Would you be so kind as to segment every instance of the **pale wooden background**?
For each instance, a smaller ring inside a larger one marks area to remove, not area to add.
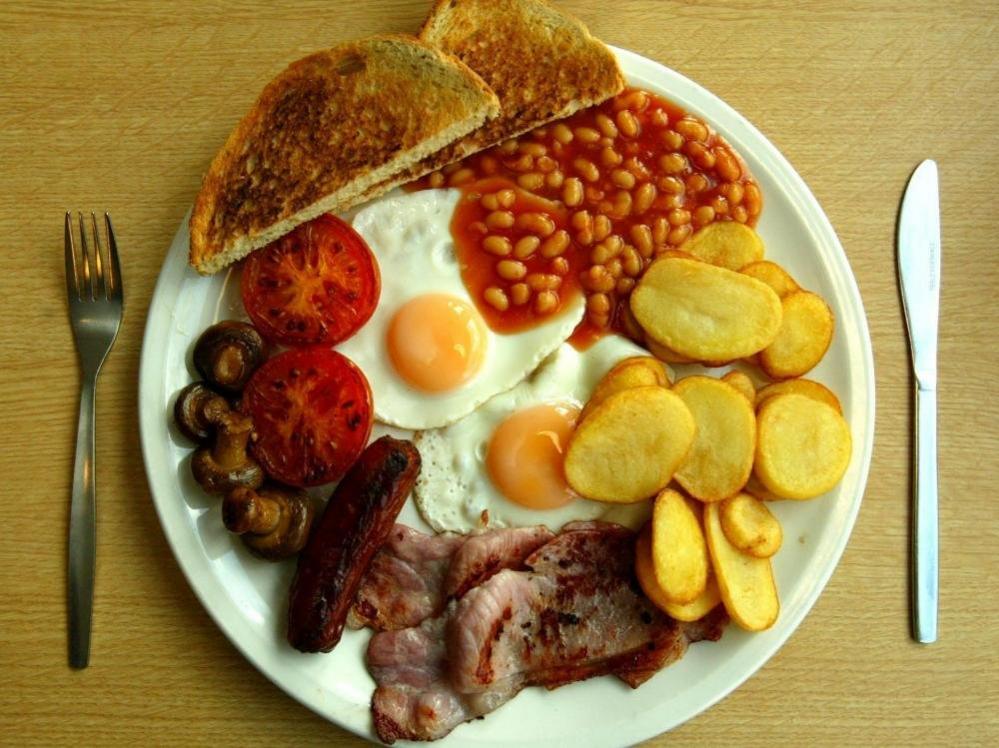
[[[290,700],[243,659],[198,604],[169,552],[151,506],[137,443],[137,368],[145,314],[164,251],[197,190],[204,166],[263,84],[293,58],[351,37],[417,27],[428,0],[253,2],[5,2],[0,5],[0,512],[0,744],[353,744],[360,742]],[[863,509],[843,561],[812,613],[777,656],[734,695],[655,744],[755,745],[982,744],[999,742],[999,597],[995,579],[999,533],[994,482],[999,473],[996,399],[999,205],[999,9],[993,0],[941,2],[914,0],[616,0],[564,1],[602,39],[662,61],[711,89],[748,117],[787,155],[818,197],[846,248],[867,306],[877,364],[878,408],[875,456]],[[942,174],[944,252],[940,398],[942,571],[941,642],[922,649],[908,639],[906,581],[910,382],[893,263],[893,234],[898,198],[910,170],[925,156],[938,159]],[[75,673],[66,666],[64,547],[78,380],[64,300],[61,215],[68,207],[112,210],[124,255],[127,318],[100,385],[98,426],[99,554],[92,667]]]

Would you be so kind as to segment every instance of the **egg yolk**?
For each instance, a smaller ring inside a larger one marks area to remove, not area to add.
[[[483,364],[487,342],[487,330],[482,317],[472,305],[459,298],[443,294],[428,294],[413,299],[401,307],[391,320],[387,335],[387,346],[390,359],[397,373],[412,387],[428,393],[445,392],[457,388],[476,374]]]
[[[495,430],[488,446],[486,460],[488,473],[494,485],[510,501],[532,509],[554,509],[572,501],[576,497],[566,482],[563,471],[564,451],[579,414],[578,407],[564,404],[545,404],[519,411],[506,418]]]

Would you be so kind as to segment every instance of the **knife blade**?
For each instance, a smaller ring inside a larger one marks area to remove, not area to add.
[[[936,412],[937,362],[940,280],[940,230],[938,174],[936,162],[926,159],[913,172],[903,197],[897,231],[898,269],[915,382],[914,395],[913,486],[910,564],[910,596],[912,636],[919,643],[933,643],[937,638],[938,592],[938,501]]]

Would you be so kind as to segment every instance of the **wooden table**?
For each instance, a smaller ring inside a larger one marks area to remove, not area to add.
[[[0,237],[0,352],[0,509],[7,525],[0,560],[0,744],[359,744],[357,740],[292,701],[249,665],[213,624],[188,587],[164,540],[149,497],[137,440],[137,373],[145,314],[165,250],[198,189],[202,170],[264,83],[293,58],[354,36],[415,30],[427,9],[427,0],[314,1],[217,3],[134,1],[117,3],[7,2],[0,6]],[[842,240],[863,294],[874,342],[878,392],[875,454],[865,501],[849,547],[823,596],[795,635],[756,676],[720,704],[653,744],[785,745],[994,744],[999,740],[999,597],[997,588],[999,411],[994,391],[997,370],[999,111],[998,14],[993,0],[846,0],[689,2],[572,0],[560,4],[583,19],[598,37],[669,64],[724,98],[768,135],[809,183]],[[893,237],[898,201],[911,168],[928,156],[941,167],[944,247],[940,390],[941,616],[939,644],[922,648],[909,640],[906,583],[911,384],[894,265]],[[127,282],[127,316],[100,383],[98,413],[99,554],[92,667],[80,673],[66,667],[65,542],[76,416],[77,370],[64,301],[61,219],[66,208],[111,209],[116,220]]]

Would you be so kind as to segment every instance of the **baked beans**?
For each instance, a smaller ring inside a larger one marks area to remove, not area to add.
[[[557,123],[553,129],[553,136],[555,140],[564,145],[566,145],[573,140],[573,132],[568,126],[563,123]]]
[[[599,156],[601,164],[606,167],[612,167],[621,164],[623,160],[623,156],[618,152],[609,146],[605,146],[601,151]]]
[[[545,315],[550,314],[555,310],[558,304],[558,297],[551,291],[541,291],[535,298],[535,311],[539,314]]]
[[[577,207],[582,203],[584,195],[582,183],[578,178],[573,177],[565,180],[563,187],[563,192],[562,196],[564,204],[569,207]]]
[[[526,265],[519,261],[506,259],[498,262],[496,266],[496,271],[500,278],[510,281],[523,279],[527,273]]]
[[[568,232],[560,229],[545,240],[540,247],[540,254],[544,257],[549,259],[557,257],[561,255],[568,249],[570,242],[570,238]]]
[[[514,224],[514,217],[512,212],[502,210],[494,210],[486,216],[485,223],[487,227],[491,229],[504,228],[511,228]]]
[[[641,332],[629,320],[626,299],[647,265],[663,252],[680,248],[693,232],[716,221],[730,220],[755,225],[762,208],[762,193],[738,154],[703,121],[658,96],[630,88],[613,99],[448,166],[423,178],[415,187],[461,186],[469,200],[462,201],[451,226],[461,253],[464,282],[483,303],[481,310],[492,328],[508,332],[535,324],[537,317],[556,312],[571,289],[581,286],[586,296],[586,328],[573,339],[581,343],[594,338],[602,329],[613,328],[633,336]]]
[[[595,118],[597,126],[603,135],[607,137],[614,138],[618,136],[618,129],[613,120],[608,116],[602,112],[598,112]]]
[[[489,253],[498,256],[508,256],[512,251],[511,241],[506,237],[494,235],[491,235],[482,240],[482,248]]]
[[[543,174],[534,172],[519,175],[517,179],[518,185],[530,191],[536,191],[544,185],[545,179]]]
[[[499,311],[506,311],[509,307],[509,300],[504,290],[495,286],[491,286],[485,290],[484,295],[485,301]]]
[[[518,239],[513,248],[513,254],[518,259],[525,259],[534,254],[541,244],[540,237],[529,235]]]
[[[578,158],[573,161],[573,165],[575,169],[583,179],[589,182],[596,182],[600,177],[600,172],[594,163],[584,158]]]
[[[715,211],[709,204],[696,208],[693,214],[693,218],[695,225],[699,228],[711,223],[715,217]]]
[[[542,237],[547,237],[554,233],[556,227],[554,221],[547,214],[530,212],[517,215],[516,222],[517,227]]]
[[[561,279],[557,274],[541,273],[533,273],[527,276],[526,281],[529,288],[534,291],[556,290],[561,284]]]
[[[516,195],[515,191],[511,189],[502,189],[497,192],[496,195],[497,200],[500,206],[504,208],[509,208],[513,206]]]
[[[639,187],[635,194],[635,213],[641,215],[651,208],[656,196],[656,188],[650,183],[645,183]]]
[[[630,237],[642,258],[648,259],[652,256],[654,247],[652,229],[646,224],[634,224],[629,231]]]
[[[601,213],[595,216],[593,220],[593,224],[594,240],[601,241],[611,234],[613,226],[609,216]]]
[[[617,126],[625,137],[630,138],[636,137],[639,133],[640,127],[638,121],[633,113],[628,109],[623,109],[617,112],[616,120]]]
[[[516,283],[511,286],[510,295],[512,303],[519,306],[526,304],[531,295],[531,291],[526,283]]]

